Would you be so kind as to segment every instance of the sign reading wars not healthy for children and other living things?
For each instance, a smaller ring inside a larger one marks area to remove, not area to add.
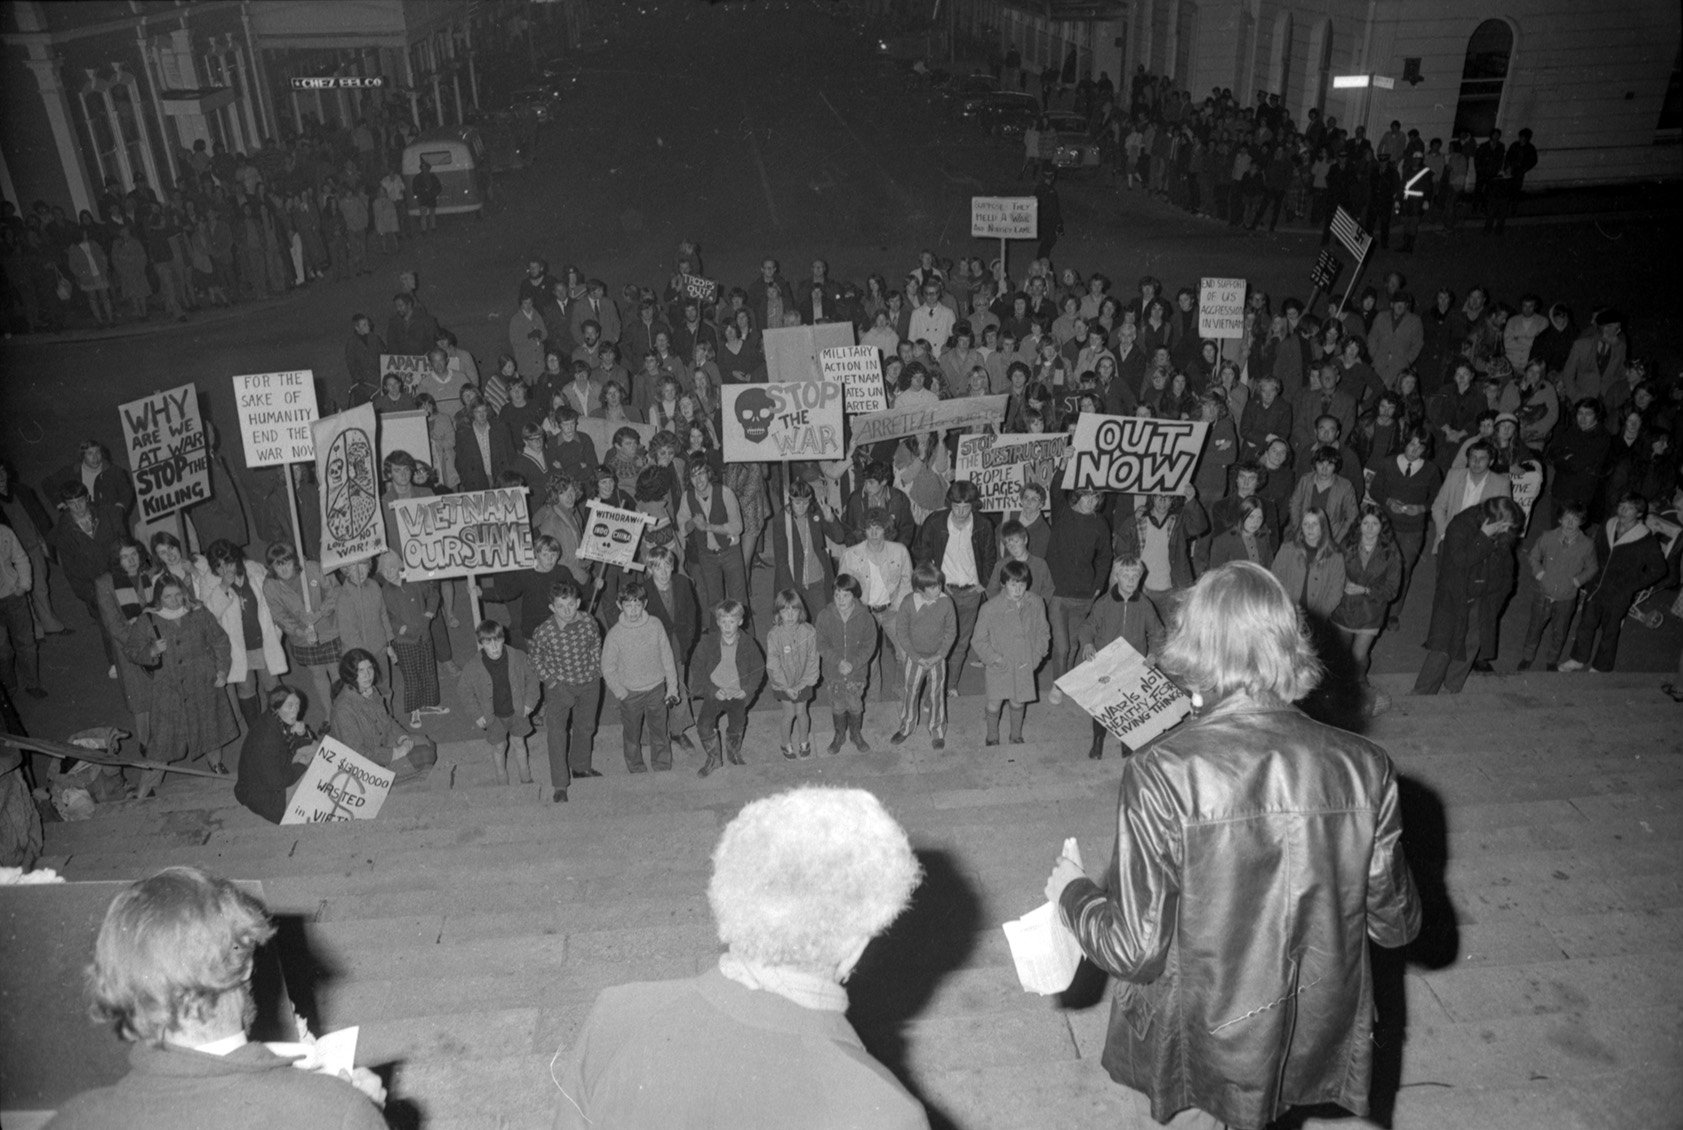
[[[1192,710],[1189,696],[1120,636],[1089,659],[1057,680],[1055,685],[1129,747],[1136,750],[1177,723]]]
[[[1209,428],[1208,422],[1167,420],[1085,413],[1079,417],[1062,485],[1066,489],[1092,489],[1144,495],[1183,493],[1192,480]]]
[[[983,512],[1004,513],[1016,510],[1023,485],[1027,482],[1047,483],[1068,447],[1069,437],[1065,434],[1008,433],[1004,434],[967,434],[959,437],[954,473],[956,479],[970,481],[981,492],[976,507]]]
[[[725,385],[721,390],[723,405],[723,456],[725,462],[766,462],[843,459],[843,387],[833,380],[748,385]]]
[[[208,439],[200,414],[195,385],[190,384],[156,393],[119,406],[126,453],[132,471],[139,517],[147,523],[206,500],[211,496]]]
[[[310,425],[319,417],[312,370],[235,376],[233,382],[247,468],[252,469],[302,462],[313,462],[315,457]]]
[[[439,580],[533,568],[536,562],[525,487],[510,487],[438,496],[390,500],[396,520],[398,543],[392,547],[399,555],[407,581]]]

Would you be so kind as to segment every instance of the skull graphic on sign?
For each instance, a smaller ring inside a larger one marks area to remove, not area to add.
[[[343,432],[334,440],[326,461],[326,484],[325,517],[329,535],[337,541],[351,541],[362,536],[379,512],[377,472],[373,445],[367,433],[357,427]]]
[[[762,388],[750,388],[739,395],[735,403],[735,412],[747,440],[756,443],[764,441],[767,437],[777,409],[777,400]]]

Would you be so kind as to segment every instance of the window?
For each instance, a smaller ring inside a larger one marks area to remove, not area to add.
[[[1483,22],[1475,29],[1468,43],[1453,131],[1458,136],[1465,131],[1479,138],[1487,137],[1496,126],[1513,46],[1513,32],[1504,20],[1492,19]]]

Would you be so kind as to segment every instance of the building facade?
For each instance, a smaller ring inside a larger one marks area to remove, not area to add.
[[[1058,67],[1065,75],[1109,75],[1122,92],[1137,69],[1170,77],[1197,97],[1223,87],[1249,105],[1259,91],[1278,95],[1300,125],[1312,107],[1377,136],[1394,121],[1447,141],[1461,127],[1482,138],[1494,127],[1509,137],[1528,126],[1544,158],[1527,182],[1539,186],[1673,179],[1683,175],[1683,87],[1683,8],[1673,0],[1626,0],[1592,5],[1570,0],[1492,0],[1484,5],[1438,0],[956,0],[960,28],[996,41],[1001,55],[1015,48],[1028,68]]]

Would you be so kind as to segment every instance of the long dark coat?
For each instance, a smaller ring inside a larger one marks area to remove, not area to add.
[[[1493,538],[1484,535],[1482,507],[1471,507],[1452,518],[1438,554],[1436,587],[1428,633],[1423,646],[1429,651],[1446,652],[1454,662],[1464,660],[1467,631],[1474,615],[1478,617],[1480,635],[1478,659],[1494,656],[1498,614],[1516,584],[1516,538],[1513,531]]]
[[[229,639],[209,612],[198,606],[179,619],[169,621],[149,609],[130,626],[122,644],[129,658],[152,671],[150,708],[151,731],[147,755],[156,760],[170,762],[211,754],[238,738],[239,729],[224,688],[216,685],[217,676],[228,670],[231,659]],[[152,656],[151,645],[158,638],[167,643],[163,656]]]

